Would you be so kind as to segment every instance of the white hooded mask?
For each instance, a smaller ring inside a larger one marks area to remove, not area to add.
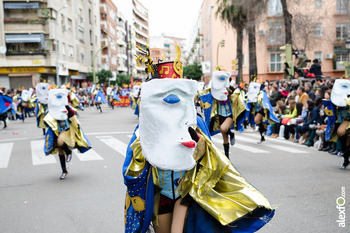
[[[138,98],[139,96],[139,94],[140,86],[136,85],[134,85],[133,88],[133,97]]]
[[[196,113],[194,105],[194,97],[196,93],[197,81],[180,79],[156,79],[142,84],[142,99],[140,105],[140,141],[143,154],[149,163],[154,166],[164,170],[172,170],[177,171],[190,170],[195,166],[196,162],[193,157],[196,144],[192,139],[188,131],[189,126],[196,125]]]
[[[36,87],[36,94],[38,98],[38,101],[43,104],[47,104],[48,102],[48,98],[49,84],[47,83],[38,83]]]
[[[29,101],[30,97],[31,97],[31,93],[27,90],[23,90],[21,93],[21,98],[23,102],[25,102]]]
[[[348,98],[348,95],[350,95],[350,80],[338,79],[336,79],[333,87],[331,95],[331,99],[332,103],[336,105],[341,107],[345,107],[346,105],[345,101],[344,100]]]
[[[68,118],[67,114],[68,112],[65,106],[68,105],[68,98],[67,98],[69,91],[66,89],[53,89],[48,92],[49,96],[48,105],[48,108],[49,112],[52,117],[57,120],[64,120]]]
[[[228,93],[227,88],[229,87],[229,83],[230,73],[225,71],[215,71],[213,74],[211,85],[211,93],[213,97],[217,100],[222,101],[224,101],[228,99]]]
[[[249,102],[253,102],[253,103],[257,102],[259,93],[260,93],[261,84],[260,83],[252,82],[249,84],[248,95],[248,100]]]

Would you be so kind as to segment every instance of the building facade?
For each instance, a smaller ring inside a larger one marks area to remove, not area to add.
[[[118,12],[117,15],[118,22],[117,25],[117,31],[118,57],[118,73],[121,74],[127,74],[128,70],[127,65],[127,22],[125,19],[124,15],[120,12]]]
[[[101,45],[102,49],[101,54],[102,63],[100,68],[111,71],[114,77],[110,80],[116,80],[116,76],[118,72],[118,46],[117,42],[118,38],[117,33],[117,25],[118,21],[117,12],[117,8],[112,0],[100,0],[100,14],[101,36]]]
[[[7,88],[27,88],[35,86],[39,82],[44,80],[51,83],[55,83],[59,85],[70,82],[78,86],[87,79],[87,73],[91,72],[92,62],[92,56],[99,48],[101,43],[100,38],[99,3],[95,0],[71,1],[67,1],[66,8],[61,1],[53,0],[32,2],[24,1],[5,1],[0,0],[0,47],[2,47],[0,55],[0,85]],[[58,71],[59,77],[57,81],[56,77],[56,49],[58,53]],[[55,35],[55,22],[57,22],[57,37]],[[57,45],[55,43],[55,38],[57,38]]]
[[[305,50],[306,54],[310,60],[319,59],[321,64],[323,74],[328,77],[338,78],[344,75],[344,67],[339,64],[340,61],[348,60],[348,52],[345,47],[345,42],[349,34],[349,9],[344,0],[315,0],[311,2],[304,0],[288,1],[288,6],[289,10],[293,16],[292,34],[293,38],[293,49]],[[210,62],[212,71],[214,71],[216,65],[221,65],[235,76],[232,67],[232,61],[236,59],[236,31],[227,24],[216,17],[217,5],[215,0],[204,0],[202,4],[199,18],[197,24],[194,28],[189,46],[190,49],[188,63],[194,63],[195,61]],[[285,45],[284,22],[282,15],[282,8],[280,0],[269,0],[267,6],[265,15],[257,22],[256,31],[256,39],[258,76],[263,78],[263,80],[279,80],[284,79],[284,68],[283,61],[280,54],[285,52],[280,50],[281,46]],[[243,34],[243,79],[249,82],[249,62],[248,33],[244,29]],[[221,40],[225,40],[225,48],[217,47]],[[205,82],[208,82],[210,74],[209,72],[204,75]],[[203,49],[203,52],[197,49]]]
[[[185,66],[187,62],[187,60],[186,39],[182,38],[174,37],[173,35],[167,34],[163,34],[160,36],[156,36],[150,37],[150,49],[151,47],[154,54],[152,55],[158,55],[155,57],[160,57],[160,60],[164,54],[165,51],[166,53],[164,59],[164,61],[173,61],[175,60],[177,56],[176,52],[175,45],[179,46],[181,50],[181,61]],[[158,52],[159,50],[160,54]]]
[[[136,46],[145,49],[147,48],[147,43],[149,39],[149,28],[148,15],[148,11],[140,2],[136,0],[132,0],[132,15],[131,38],[131,45],[132,49],[131,53],[132,57],[135,54],[140,55]],[[139,67],[133,57],[130,61],[133,77],[144,78],[146,77],[145,69],[145,65],[143,64]]]

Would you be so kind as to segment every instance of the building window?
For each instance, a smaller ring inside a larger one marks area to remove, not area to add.
[[[92,23],[91,18],[91,9],[89,9],[89,23],[91,24]]]
[[[283,71],[283,69],[281,61],[282,60],[280,56],[281,53],[270,53],[270,72],[276,72]]]
[[[245,67],[246,65],[246,54],[243,54],[242,59],[242,66]]]
[[[68,25],[70,31],[72,28],[72,20],[70,19],[68,19]]]
[[[314,59],[318,59],[318,60],[321,65],[322,61],[322,51],[318,51],[314,52]]]
[[[247,38],[246,37],[246,29],[244,28],[242,32],[243,36],[243,39]]]
[[[74,56],[74,47],[73,46],[69,46],[69,56],[72,57]]]
[[[316,23],[318,24],[315,24],[314,32],[314,36],[317,37],[322,37],[322,24],[320,23]]]
[[[81,27],[79,27],[79,33],[78,31],[79,37],[80,42],[84,42],[84,29]]]
[[[55,19],[56,19],[57,15],[57,12],[54,10],[52,10],[52,18]]]
[[[55,39],[52,44],[53,47],[52,48],[53,51],[56,51],[56,48]],[[57,41],[57,50],[59,53],[59,41]]]
[[[81,63],[85,62],[84,61],[84,58],[85,54],[83,52],[81,55]]]
[[[93,39],[92,30],[90,30],[90,42],[92,46],[93,44]]]
[[[323,0],[315,0],[315,8],[322,8],[322,6]]]
[[[91,66],[93,66],[93,51],[91,51]]]
[[[97,25],[97,18],[95,14],[94,18],[95,26]]]
[[[66,50],[65,43],[62,43],[62,54],[65,55],[66,55]]]
[[[65,19],[64,21],[64,16],[65,15],[61,14],[61,25],[64,25]]]
[[[336,5],[336,13],[341,14],[346,14],[348,11],[349,5],[349,1],[347,0],[337,0]]]
[[[337,61],[340,61],[338,62],[343,61],[348,61],[348,53],[338,53],[336,54],[337,58]]]
[[[349,28],[347,24],[341,23],[337,23],[336,26],[336,38],[339,39],[346,39],[348,38],[348,34]]]
[[[271,16],[282,15],[282,6],[280,0],[269,0],[269,15]]]
[[[97,46],[97,36],[95,36],[95,43]]]

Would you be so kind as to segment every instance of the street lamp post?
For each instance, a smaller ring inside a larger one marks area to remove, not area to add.
[[[99,52],[105,48],[112,46],[114,45],[106,45],[108,46],[104,46],[99,49],[95,54],[93,58],[93,83],[96,84],[97,82],[95,74],[95,63],[96,57]]]
[[[69,6],[65,5],[64,6],[60,8],[57,12],[55,20],[55,42],[56,58],[56,82],[58,87],[59,83],[59,79],[58,66],[58,52],[57,35],[57,19],[60,11],[65,8],[69,8],[67,7]]]

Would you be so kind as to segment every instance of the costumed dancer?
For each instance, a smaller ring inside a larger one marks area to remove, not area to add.
[[[249,84],[248,95],[248,107],[250,110],[249,123],[253,125],[254,123],[259,126],[259,131],[261,138],[258,144],[260,144],[265,141],[265,131],[266,133],[268,123],[279,122],[279,119],[274,115],[274,111],[269,99],[263,87],[261,79],[257,81],[259,82],[254,81]]]
[[[111,87],[107,87],[106,92],[107,97],[109,106],[114,110],[113,99],[113,95],[112,90],[113,92],[113,86],[109,86]]]
[[[100,89],[99,88],[97,89],[98,91],[95,97],[94,102],[98,110],[99,108],[100,112],[101,114],[102,112],[101,103],[108,103],[107,99],[105,97]]]
[[[333,87],[330,100],[323,100],[323,104],[325,109],[325,113],[328,119],[327,123],[327,127],[325,133],[325,140],[333,142],[340,142],[341,146],[341,152],[338,153],[338,156],[343,156],[344,160],[342,165],[339,168],[343,170],[350,165],[349,158],[350,153],[349,148],[349,139],[350,117],[350,98],[347,97],[350,95],[350,80],[338,79],[334,83]]]
[[[134,115],[140,116],[139,115],[139,107],[140,99],[141,89],[139,85],[135,85],[133,86],[132,95],[132,109],[136,110],[134,111]]]
[[[7,124],[6,121],[9,115],[15,114],[14,106],[13,104],[13,100],[10,96],[4,95],[3,94],[1,90],[0,91],[0,120],[4,122],[4,125],[3,129],[7,128]]]
[[[78,116],[78,111],[84,111],[84,108],[81,102],[81,100],[76,93],[75,87],[71,89],[70,88],[70,82],[67,86],[68,91],[70,89],[70,91],[68,95],[68,98],[69,104],[73,109],[76,113]]]
[[[233,87],[229,85],[230,73],[219,69],[213,73],[210,87],[198,93],[203,104],[205,120],[209,129],[211,136],[221,132],[223,139],[223,143],[225,154],[229,159],[229,148],[235,144],[235,134],[231,131],[235,128],[241,132],[245,129],[241,126],[244,121],[244,113],[246,109],[242,98],[238,89],[235,91]],[[229,140],[228,136],[230,136],[230,145]]]
[[[36,113],[37,125],[38,128],[42,128],[44,137],[46,133],[45,131],[46,127],[46,125],[44,121],[45,114],[48,108],[47,106],[48,102],[48,97],[49,97],[48,93],[49,89],[49,84],[47,83],[38,83],[36,87],[36,96],[37,96],[35,112]]]
[[[194,97],[196,93],[196,81],[182,79],[182,65],[180,61],[180,48],[176,45],[177,55],[175,62],[167,62],[154,65],[149,55],[149,49],[141,50],[143,54],[147,54],[148,77],[142,85],[142,99],[140,103],[140,124],[135,130],[127,149],[125,161],[123,167],[124,182],[127,187],[124,222],[126,233],[146,233],[152,222],[156,233],[171,232],[204,232],[208,233],[223,232],[255,232],[271,220],[275,211],[265,197],[244,179],[222,152],[212,143],[208,129],[205,123],[196,113],[194,105]]]
[[[21,121],[24,122],[27,112],[29,115],[29,113],[35,106],[34,102],[35,100],[31,98],[33,93],[33,89],[31,88],[28,90],[22,90],[20,97],[21,98],[17,98],[17,113],[21,116],[18,118],[23,120]]]
[[[44,150],[46,155],[54,154],[58,153],[62,171],[60,179],[65,179],[68,173],[66,166],[66,162],[70,162],[72,158],[72,151],[75,147],[80,153],[84,153],[90,149],[91,145],[83,132],[80,124],[74,112],[68,104],[68,90],[64,89],[53,89],[48,92],[49,96],[48,103],[48,112],[45,117],[44,120],[48,127],[45,137],[45,141]]]

